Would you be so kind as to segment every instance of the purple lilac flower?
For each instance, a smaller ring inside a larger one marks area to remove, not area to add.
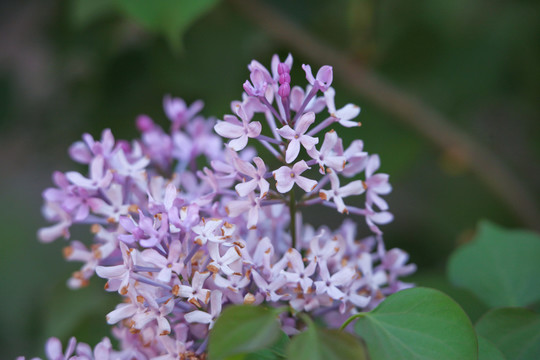
[[[346,145],[335,130],[321,131],[330,126],[356,127],[359,108],[351,104],[335,109],[332,68],[323,65],[314,77],[309,65],[303,66],[308,84],[295,85],[291,75],[293,61],[290,55],[282,63],[277,55],[272,58],[270,71],[254,59],[248,67],[250,74],[241,101],[232,101],[233,115],[226,115],[216,123],[199,115],[202,105],[200,101],[188,106],[182,99],[166,96],[163,104],[170,126],[167,132],[146,115],[136,118],[141,138],[133,141],[115,140],[110,130],[104,131],[98,141],[87,133],[69,149],[74,161],[90,166],[88,175],[74,172],[54,173],[54,187],[44,191],[43,215],[53,223],[37,233],[41,241],[50,242],[61,236],[69,240],[64,252],[65,259],[83,263],[67,282],[71,288],[86,286],[95,273],[107,281],[106,290],[120,293],[123,300],[105,316],[121,349],[113,351],[109,340],[105,339],[94,348],[71,340],[65,353],[57,340],[49,340],[47,354],[60,359],[78,357],[92,359],[174,359],[204,356],[209,332],[223,308],[235,304],[266,304],[270,306],[285,306],[317,316],[322,313],[330,326],[339,326],[344,318],[360,311],[370,310],[391,293],[412,286],[400,279],[416,269],[402,250],[384,248],[380,227],[394,219],[383,196],[391,191],[388,175],[376,173],[380,166],[379,155],[366,153],[361,139]],[[356,221],[346,221],[336,231],[324,226],[316,228],[303,222],[300,210],[309,205],[322,205],[347,214]],[[69,239],[72,226],[89,226],[92,241]],[[281,315],[282,328],[289,334],[297,333],[295,316]],[[375,237],[358,238],[356,224],[362,217]],[[316,119],[326,109],[331,117]],[[229,141],[228,147],[213,131]],[[315,164],[319,171],[308,171]]]
[[[242,121],[239,121],[235,116],[227,115],[224,117],[224,121],[218,121],[215,127],[216,132],[223,137],[234,139],[229,142],[229,145],[233,150],[238,151],[243,149],[247,146],[248,138],[253,138],[259,136],[261,132],[261,124],[258,122],[251,122],[242,106],[238,106],[236,113]]]
[[[310,150],[317,144],[319,140],[305,134],[310,125],[315,121],[315,114],[312,112],[308,112],[300,117],[295,126],[294,131],[288,124],[278,130],[278,134],[282,137],[289,140],[286,153],[286,162],[290,163],[296,159],[300,151],[300,145],[304,146],[305,150]]]
[[[277,183],[276,186],[277,190],[281,193],[285,193],[290,191],[295,184],[302,188],[304,191],[308,192],[314,189],[317,184],[316,180],[309,179],[303,176],[299,175],[310,168],[303,159],[292,166],[294,167],[283,166],[273,172],[275,178]]]

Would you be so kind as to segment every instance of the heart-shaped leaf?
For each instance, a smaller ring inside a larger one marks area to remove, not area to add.
[[[506,230],[487,222],[481,222],[478,233],[472,242],[461,247],[450,258],[448,269],[449,278],[453,284],[466,288],[491,307],[514,306],[526,306],[540,300],[540,236],[531,232],[515,230]]]
[[[372,360],[421,359],[456,360],[474,360],[478,358],[476,334],[468,317],[457,303],[446,295],[439,291],[427,288],[412,288],[395,293],[389,297],[371,312],[357,315],[358,320],[354,327],[356,331],[366,342]]]
[[[503,308],[490,311],[481,318],[476,325],[477,333],[493,343],[505,356],[509,360],[525,360],[540,359],[540,314],[534,312],[523,308]]]
[[[365,345],[352,335],[341,330],[331,329],[320,329],[311,323],[306,331],[293,337],[287,350],[287,358],[293,360],[325,360],[329,359],[336,360],[360,360],[369,359],[366,350]]]
[[[249,353],[264,349],[276,343],[281,334],[279,322],[277,318],[278,312],[274,309],[267,308],[260,306],[240,305],[226,308],[221,314],[210,333],[209,344],[209,360],[215,360],[224,359],[232,355],[239,354]]]

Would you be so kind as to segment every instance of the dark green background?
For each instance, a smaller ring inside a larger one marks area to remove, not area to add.
[[[115,306],[116,298],[101,291],[103,281],[95,279],[89,288],[75,292],[67,290],[64,283],[78,265],[65,263],[61,255],[62,240],[48,246],[36,242],[36,230],[45,224],[40,215],[41,191],[51,184],[51,172],[78,168],[67,157],[67,147],[85,131],[97,135],[108,126],[119,139],[138,136],[133,125],[136,114],[149,113],[158,123],[167,124],[161,108],[163,94],[179,95],[190,102],[200,98],[205,101],[204,115],[220,117],[230,112],[229,101],[241,98],[242,84],[249,75],[246,66],[254,58],[269,66],[272,53],[296,55],[297,49],[283,47],[226,1],[219,3],[188,26],[179,44],[142,27],[140,23],[104,5],[107,1],[95,1],[95,8],[84,7],[87,1],[10,1],[0,1],[0,308],[0,347],[4,358],[41,355],[44,341],[51,335],[65,339],[72,333],[93,344],[108,333],[103,315]],[[492,151],[527,186],[538,205],[540,196],[540,5],[537,1],[395,0],[284,1],[271,2],[275,8],[321,41],[346,54],[406,93],[416,96],[448,117],[453,123]],[[367,151],[381,154],[382,171],[389,173],[395,190],[387,198],[396,221],[384,228],[387,245],[406,249],[420,269],[419,283],[444,288],[439,275],[451,250],[469,238],[479,219],[488,219],[507,227],[522,227],[522,223],[470,170],[448,160],[443,153],[413,130],[357,94],[348,91],[337,77],[334,83],[338,107],[352,101],[362,107],[362,128],[347,132],[348,139],[363,138]],[[295,56],[294,83],[306,84],[299,65],[309,62],[315,69],[322,65],[318,59]],[[479,312],[477,303],[467,303],[472,317]],[[315,214],[305,214],[315,223],[320,223]],[[74,238],[84,239],[84,232],[74,232]],[[337,215],[330,220],[337,224],[341,219]]]

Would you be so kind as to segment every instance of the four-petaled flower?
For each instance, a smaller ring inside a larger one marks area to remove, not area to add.
[[[212,329],[215,321],[221,312],[222,306],[222,293],[217,290],[212,292],[210,300],[210,313],[199,310],[196,310],[185,314],[184,317],[188,323],[194,323],[209,324],[209,329]]]
[[[335,91],[331,86],[324,94],[328,110],[331,116],[337,119],[340,124],[345,127],[354,127],[362,125],[358,122],[352,121],[352,119],[356,118],[360,113],[360,108],[356,105],[352,104],[348,104],[338,110],[336,110],[334,98],[335,96]]]
[[[336,171],[341,171],[344,169],[346,162],[346,157],[343,155],[338,155],[334,150],[339,139],[337,133],[333,130],[326,133],[323,143],[319,152],[314,146],[311,150],[307,151],[310,157],[317,161],[319,166],[319,170],[321,174],[325,174],[325,166],[326,166]]]
[[[225,240],[222,235],[216,234],[216,230],[223,224],[223,220],[214,219],[206,220],[203,218],[200,224],[193,227],[192,230],[196,235],[194,240],[196,244],[202,245],[206,244],[208,241],[213,242],[221,242]]]
[[[211,295],[211,290],[203,288],[205,280],[207,279],[211,272],[196,272],[193,277],[190,285],[179,285],[177,292],[177,296],[188,298],[188,302],[194,305],[199,308],[201,307],[201,301],[205,304],[207,304]]]
[[[235,164],[236,169],[241,173],[248,176],[253,179],[239,183],[235,187],[235,189],[240,196],[243,197],[247,196],[256,189],[257,185],[260,190],[260,198],[264,198],[267,194],[269,190],[269,185],[268,181],[264,178],[267,169],[265,164],[263,160],[259,157],[255,157],[253,160],[257,167],[257,169],[251,164],[240,159],[241,158],[236,159]]]
[[[352,182],[340,188],[340,183],[337,175],[333,170],[329,174],[331,185],[331,190],[320,190],[319,196],[324,200],[329,200],[333,199],[338,211],[342,213],[349,213],[344,203],[343,198],[349,196],[354,195],[358,195],[364,192],[364,187],[362,181],[358,180]]]
[[[251,117],[250,119],[247,115],[242,105],[238,105],[236,111],[237,115],[243,120],[239,121],[237,117],[232,115],[224,115],[224,121],[218,121],[214,128],[217,133],[222,136],[227,138],[234,139],[229,142],[229,146],[235,151],[239,151],[245,148],[249,138],[254,138],[260,135],[262,127],[260,122],[255,121],[250,123]]]
[[[287,166],[283,166],[273,172],[274,177],[276,180],[276,186],[277,190],[281,193],[285,193],[290,191],[295,183],[305,191],[308,192],[314,189],[318,182],[299,175],[310,168],[303,159],[295,164],[291,168]]]
[[[392,188],[388,181],[390,175],[386,174],[374,174],[376,170],[380,167],[380,160],[378,155],[374,154],[368,159],[365,171],[366,177],[364,184],[366,191],[366,200],[369,205],[375,204],[382,210],[388,210],[388,203],[378,195],[385,195],[391,192]]]
[[[264,73],[258,69],[254,69],[250,74],[251,84],[247,79],[243,86],[244,89],[248,95],[257,97],[264,96],[269,82],[266,81]]]
[[[311,287],[313,283],[313,279],[311,277],[314,273],[316,269],[317,265],[317,259],[313,259],[306,267],[301,255],[296,249],[290,248],[287,253],[286,256],[289,261],[289,267],[291,271],[282,271],[282,273],[286,278],[289,283],[299,284],[304,293],[308,292]]]
[[[321,280],[314,283],[316,287],[316,293],[321,294],[325,293],[332,298],[336,300],[340,300],[344,298],[346,294],[338,287],[343,287],[354,279],[355,271],[350,266],[342,268],[342,269],[331,275],[330,275],[326,261],[321,261],[319,265]]]
[[[286,125],[280,129],[276,130],[281,137],[290,140],[286,152],[286,162],[290,163],[296,159],[300,150],[300,144],[302,144],[306,150],[310,150],[318,143],[319,139],[305,134],[310,125],[315,121],[315,115],[312,111],[302,115],[297,122],[294,130],[288,125]]]

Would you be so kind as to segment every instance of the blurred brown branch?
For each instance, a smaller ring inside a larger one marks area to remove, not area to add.
[[[270,6],[259,0],[228,0],[239,12],[256,25],[261,27],[270,36],[301,54],[320,64],[330,64],[334,66],[334,74],[346,85],[371,101],[382,109],[413,128],[445,152],[468,164],[471,170],[508,206],[524,225],[534,229],[540,229],[540,213],[529,192],[518,178],[490,151],[466,133],[455,126],[443,115],[420,100],[402,91],[373,72],[350,59],[347,55],[322,42]]]

